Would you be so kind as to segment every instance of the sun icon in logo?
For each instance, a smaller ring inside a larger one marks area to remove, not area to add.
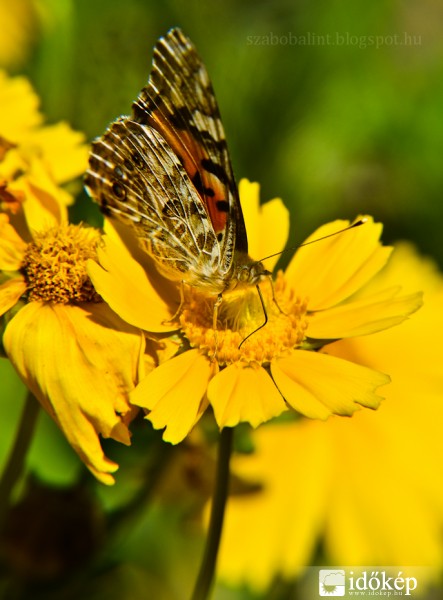
[[[319,574],[319,590],[320,596],[344,596],[345,592],[345,572],[342,570],[321,570]]]

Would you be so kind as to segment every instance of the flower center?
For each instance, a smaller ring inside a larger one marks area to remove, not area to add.
[[[308,324],[307,317],[307,301],[297,297],[286,285],[283,274],[279,271],[274,287],[275,303],[273,299],[271,284],[266,281],[260,285],[266,312],[264,311],[258,292],[255,287],[246,288],[224,293],[218,309],[216,330],[214,327],[214,310],[216,299],[201,295],[195,288],[188,288],[180,320],[182,331],[193,347],[198,347],[205,350],[209,356],[215,356],[219,365],[228,365],[241,360],[251,363],[268,364],[274,357],[284,355],[303,342]]]
[[[30,301],[38,301],[62,304],[84,302],[98,302],[102,300],[94,288],[86,270],[86,261],[90,258],[96,259],[96,248],[100,238],[98,230],[80,225],[65,225],[52,228],[42,233],[35,234],[33,242],[27,247],[21,269],[28,283],[28,297]]]

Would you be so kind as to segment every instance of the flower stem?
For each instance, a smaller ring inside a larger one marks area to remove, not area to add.
[[[214,579],[217,556],[221,537],[226,503],[228,494],[229,482],[229,467],[232,448],[233,428],[223,428],[220,435],[217,468],[215,485],[212,504],[208,534],[205,547],[202,561],[191,600],[207,600],[211,591]]]
[[[28,449],[32,440],[37,418],[39,411],[39,404],[34,396],[28,392],[22,412],[13,447],[12,447],[0,480],[0,531],[2,531],[4,526],[10,504],[10,498],[14,487],[22,474]]]

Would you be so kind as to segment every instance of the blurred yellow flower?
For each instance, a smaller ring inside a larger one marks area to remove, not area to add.
[[[37,2],[34,0],[0,0],[0,22],[2,25],[2,34],[0,37],[0,67],[15,68],[23,64],[29,54],[32,44],[35,40],[37,34],[38,24]]]
[[[44,119],[38,108],[39,100],[29,83],[24,77],[10,77],[0,70],[0,207],[12,213],[19,212],[23,201],[26,196],[26,202],[23,207],[26,217],[30,212],[34,213],[31,219],[34,224],[38,214],[43,221],[46,217],[51,219],[58,205],[59,219],[63,216],[63,207],[72,203],[72,196],[59,186],[84,173],[86,167],[88,150],[84,134],[72,130],[65,122],[44,126]],[[45,215],[45,206],[50,215]]]
[[[267,281],[260,286],[266,308],[267,322],[263,328],[264,312],[260,297],[255,288],[237,289],[225,293],[219,308],[217,330],[213,329],[214,299],[202,294],[195,288],[185,289],[179,316],[179,331],[183,343],[182,352],[159,366],[142,381],[131,395],[131,402],[148,410],[147,417],[155,428],[165,428],[164,439],[177,444],[186,436],[210,403],[219,427],[234,426],[243,420],[255,426],[291,408],[311,418],[325,419],[332,414],[350,415],[361,406],[377,409],[381,399],[374,391],[389,381],[388,375],[336,357],[322,348],[338,339],[373,333],[399,323],[422,304],[420,294],[399,295],[400,289],[397,285],[371,295],[364,293],[365,287],[387,262],[391,250],[380,245],[381,226],[369,219],[365,225],[298,250],[285,273],[278,272],[273,288]],[[179,286],[164,280],[152,266],[152,261],[132,246],[126,248],[114,231],[98,251],[100,264],[90,261],[89,272],[97,291],[121,317],[133,325],[152,332],[170,332],[178,328],[171,320],[179,305]],[[289,225],[287,212],[280,200],[275,200],[259,209],[258,185],[245,180],[240,183],[240,193],[250,240],[250,254],[256,258],[284,248]],[[348,222],[336,221],[318,229],[307,241],[331,234],[347,226]]]
[[[62,124],[42,128],[36,98],[25,79],[8,79],[0,74],[0,201],[5,212],[0,213],[0,315],[5,315],[6,327],[3,336],[3,344],[8,357],[24,382],[59,426],[72,446],[93,474],[103,483],[112,484],[118,465],[105,456],[100,444],[99,435],[130,444],[129,423],[137,411],[129,402],[129,394],[144,371],[144,338],[140,330],[124,322],[100,298],[87,275],[86,261],[95,257],[101,234],[95,229],[68,223],[67,205],[71,197],[58,185],[82,172],[86,164],[86,148],[82,145],[83,137]]]
[[[260,491],[231,498],[228,506],[219,560],[220,578],[233,585],[245,583],[258,590],[264,590],[275,577],[293,578],[316,560],[314,553],[321,539],[325,554],[320,560],[332,565],[421,565],[431,567],[438,574],[442,568],[443,545],[440,533],[443,525],[443,489],[439,477],[443,460],[443,439],[441,432],[443,409],[441,394],[443,383],[442,356],[434,337],[442,326],[443,279],[428,261],[421,259],[410,246],[403,244],[397,247],[389,264],[371,284],[374,293],[400,278],[411,291],[419,287],[425,290],[425,306],[415,317],[399,327],[370,336],[339,341],[327,348],[331,355],[391,373],[392,383],[385,388],[386,399],[378,412],[362,411],[350,420],[331,418],[326,423],[304,419],[290,423],[270,424],[253,433],[256,451],[253,455],[236,457],[233,462],[234,473],[261,487]]]

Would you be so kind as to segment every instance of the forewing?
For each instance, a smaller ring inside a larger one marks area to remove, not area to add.
[[[159,41],[155,47],[152,69],[147,86],[143,89],[133,106],[133,117],[135,121],[153,127],[166,140],[181,162],[205,206],[220,244],[224,268],[227,272],[231,265],[232,255],[230,247],[247,254],[247,237],[236,185],[229,157],[223,128],[218,107],[209,77],[205,67],[192,43],[179,29],[175,28]]]
[[[90,194],[100,205],[104,213],[132,226],[144,249],[156,259],[165,274],[172,279],[188,279],[185,275],[197,270],[203,261],[208,267],[208,272],[220,270],[220,248],[214,229],[208,221],[208,214],[201,198],[197,192],[180,160],[170,146],[156,130],[127,118],[121,118],[113,123],[101,138],[93,142],[85,184]]]

